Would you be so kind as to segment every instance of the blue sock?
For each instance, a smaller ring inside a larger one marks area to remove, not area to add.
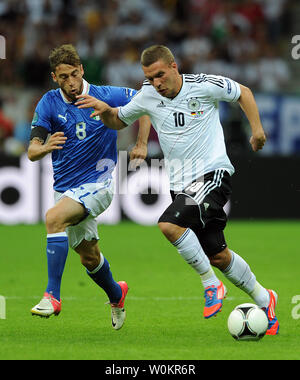
[[[118,303],[122,296],[122,291],[120,285],[116,282],[114,280],[111,273],[109,264],[105,257],[101,254],[100,260],[100,264],[92,271],[87,270],[87,274],[93,279],[93,281],[105,291],[111,303]]]
[[[48,272],[48,283],[46,291],[51,294],[58,300],[60,300],[60,293],[61,281],[64,269],[69,247],[67,234],[64,232],[61,233],[47,234],[47,250]]]

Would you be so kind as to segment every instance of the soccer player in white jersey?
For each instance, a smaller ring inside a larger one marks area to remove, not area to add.
[[[278,320],[275,315],[275,308],[277,301],[277,294],[272,290],[268,290],[261,285],[243,258],[227,247],[224,234],[227,218],[223,208],[231,193],[230,179],[235,171],[227,155],[222,128],[220,123],[218,105],[219,101],[238,102],[249,121],[252,133],[250,143],[254,152],[263,148],[266,138],[262,127],[256,102],[250,89],[228,78],[220,76],[201,74],[180,74],[172,52],[166,46],[154,45],[145,50],[141,57],[141,63],[146,79],[141,89],[127,106],[113,108],[87,95],[76,103],[78,107],[93,107],[95,111],[92,116],[98,115],[106,125],[113,129],[122,129],[143,115],[149,115],[153,126],[157,133],[164,156],[170,180],[170,186],[173,202],[165,211],[158,221],[159,228],[166,237],[176,248],[185,261],[195,269],[203,282],[205,299],[204,318],[210,318],[221,310],[226,291],[222,282],[218,279],[211,266],[217,267],[235,285],[248,294],[266,312],[269,322],[267,335],[277,335],[279,328]],[[143,146],[146,147],[149,132],[148,127],[140,131],[136,148],[132,156],[143,156]]]

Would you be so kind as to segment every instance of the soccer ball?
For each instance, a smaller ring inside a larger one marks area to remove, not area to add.
[[[265,334],[267,330],[268,326],[268,320],[265,312],[255,304],[247,303],[243,303],[245,304],[238,305],[230,314],[227,321],[229,333],[237,340],[257,341],[262,338]]]

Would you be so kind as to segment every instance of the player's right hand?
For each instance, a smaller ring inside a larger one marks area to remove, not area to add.
[[[90,115],[91,118],[98,116],[100,116],[101,118],[102,113],[106,111],[110,107],[104,102],[99,100],[94,97],[87,94],[82,94],[75,97],[79,100],[74,104],[80,109],[83,108],[93,108],[94,110]]]
[[[258,152],[257,151],[262,149],[266,141],[266,137],[264,133],[265,132],[261,132],[261,133],[255,136],[253,134],[250,138],[250,141],[249,141],[251,145],[254,152]]]
[[[52,135],[51,135],[49,139],[44,146],[47,152],[50,153],[55,150],[59,150],[63,149],[63,145],[64,145],[67,139],[67,137],[65,137],[63,132],[57,132]]]
[[[144,161],[147,156],[147,145],[135,145],[132,149],[129,155],[130,159],[130,164],[134,166],[138,166]]]
[[[129,164],[131,169],[133,169],[141,165],[141,164],[145,159],[147,156],[147,145],[135,145],[132,149],[130,153],[130,162]]]

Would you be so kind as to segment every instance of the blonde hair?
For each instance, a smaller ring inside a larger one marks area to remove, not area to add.
[[[168,65],[176,61],[170,49],[165,46],[161,45],[153,45],[143,51],[141,57],[141,64],[146,67],[147,67],[156,62],[159,60],[163,60]]]

